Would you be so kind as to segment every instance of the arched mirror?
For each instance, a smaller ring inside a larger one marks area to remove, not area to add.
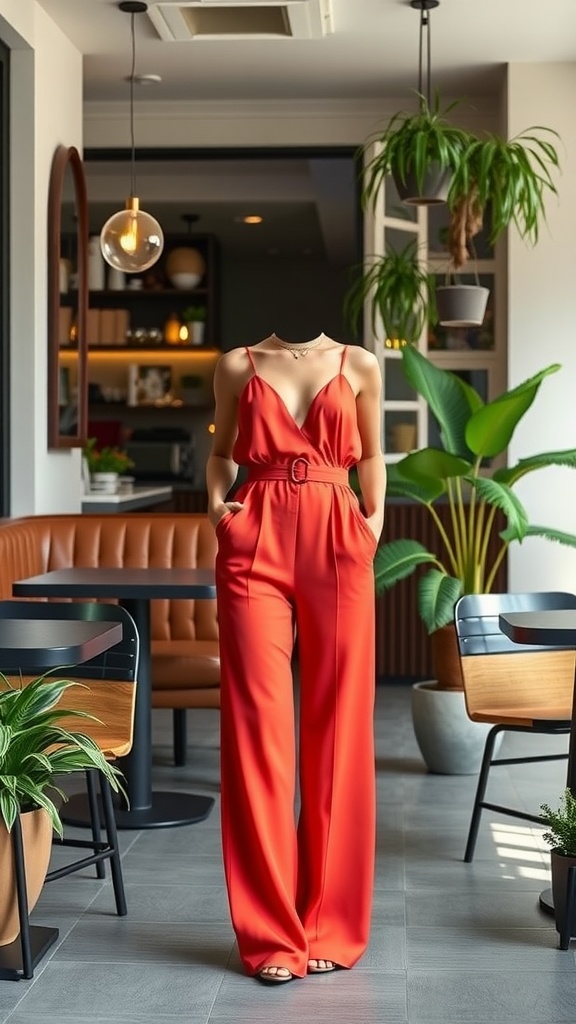
[[[59,146],[55,151],[51,171],[48,204],[48,448],[55,449],[82,447],[87,441],[87,354],[86,332],[88,299],[87,276],[88,217],[87,194],[83,164],[76,147]]]

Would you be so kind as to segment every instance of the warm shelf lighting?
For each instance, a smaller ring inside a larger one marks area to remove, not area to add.
[[[134,14],[147,12],[147,4],[136,0],[123,0],[118,5],[119,9],[131,15],[132,66],[129,78],[130,88],[131,175],[131,191],[124,209],[108,219],[101,232],[100,243],[102,254],[108,264],[118,270],[128,273],[136,273],[146,270],[157,262],[163,250],[164,242],[162,229],[154,217],[139,208],[139,200],[136,194],[135,167],[134,102],[134,88],[136,55],[134,23]]]

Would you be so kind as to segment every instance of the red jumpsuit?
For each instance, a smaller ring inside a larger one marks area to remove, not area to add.
[[[317,392],[301,427],[296,423],[278,393],[258,372],[248,348],[253,373],[239,396],[238,429],[233,461],[248,468],[248,478],[234,497],[245,504],[241,511],[226,513],[217,525],[218,549],[216,575],[221,653],[221,771],[223,856],[232,919],[243,964],[252,975],[267,965],[284,966],[303,977],[309,958],[328,958],[348,968],[362,955],[368,941],[373,883],[375,832],[375,777],[373,741],[374,665],[374,582],[372,564],[377,543],[347,482],[347,470],[362,458],[354,394],[343,371],[347,352],[344,347],[340,371]],[[298,640],[300,688],[299,743],[300,815],[295,823],[296,753],[291,662],[295,629]]]

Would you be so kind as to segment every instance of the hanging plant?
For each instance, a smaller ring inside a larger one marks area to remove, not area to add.
[[[394,114],[383,133],[375,133],[366,141],[365,151],[375,142],[379,143],[377,154],[367,163],[363,176],[362,199],[364,206],[374,202],[387,175],[393,174],[400,194],[410,176],[414,178],[422,203],[439,200],[434,196],[424,195],[426,178],[432,168],[435,181],[439,178],[438,170],[447,171],[445,199],[452,176],[469,144],[469,138],[466,132],[450,124],[446,116],[457,104],[457,100],[441,110],[439,93],[435,99],[432,107],[424,95],[417,93],[419,100],[419,108],[416,114],[401,112]]]
[[[545,218],[545,200],[549,193],[558,193],[551,173],[560,167],[557,150],[549,139],[540,137],[534,132],[543,133],[559,138],[558,133],[552,129],[541,126],[532,126],[508,141],[492,133],[481,139],[468,134],[468,144],[455,165],[447,201],[451,211],[448,245],[452,265],[457,270],[466,264],[470,254],[470,243],[483,227],[485,212],[489,209],[489,240],[492,245],[512,222],[522,237],[532,244],[537,243],[540,221]]]
[[[355,269],[357,275],[345,297],[343,310],[345,318],[353,333],[357,333],[366,302],[370,304],[371,327],[375,336],[379,333],[381,323],[387,340],[401,344],[418,340],[427,322],[433,323],[436,319],[434,292],[435,279],[418,260],[418,245],[413,238],[404,249],[397,251],[392,248],[382,257],[367,257],[372,263],[367,270],[363,265]]]

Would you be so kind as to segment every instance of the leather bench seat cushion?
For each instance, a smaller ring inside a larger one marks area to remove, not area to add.
[[[220,683],[220,665],[218,641],[204,640],[173,640],[152,640],[152,672],[153,688],[188,689],[192,687],[218,687]]]

